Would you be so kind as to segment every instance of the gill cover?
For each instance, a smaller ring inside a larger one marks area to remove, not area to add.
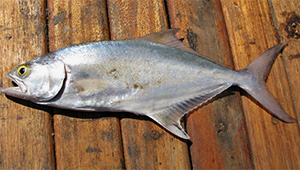
[[[32,94],[32,95],[36,96],[35,99],[37,101],[48,101],[52,99],[59,93],[63,86],[66,75],[64,62],[58,60],[57,61],[49,63],[43,65],[39,65],[36,69],[33,69],[33,72],[35,72],[39,71],[42,76],[40,78],[40,83],[36,82],[39,85],[33,86],[37,88],[35,89],[30,89]],[[33,73],[32,77],[33,75],[34,77],[36,73]],[[36,77],[40,77],[38,76],[36,76]]]

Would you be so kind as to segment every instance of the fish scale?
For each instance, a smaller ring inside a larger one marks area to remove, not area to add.
[[[147,35],[138,39],[118,41],[108,41],[84,43],[58,50],[42,56],[16,67],[6,76],[19,86],[3,89],[4,94],[45,105],[72,110],[91,111],[108,111],[117,112],[121,111],[148,116],[174,135],[184,139],[189,139],[188,135],[180,125],[181,118],[187,113],[207,102],[233,85],[241,87],[265,107],[274,116],[286,122],[297,122],[287,114],[266,87],[265,82],[266,77],[275,59],[287,43],[280,44],[271,48],[261,55],[248,66],[240,71],[230,70],[204,58],[195,51],[178,40],[175,35],[178,29],[171,29]],[[26,69],[20,72],[20,68]]]

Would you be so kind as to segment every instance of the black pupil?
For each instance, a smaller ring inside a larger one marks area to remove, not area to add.
[[[25,73],[26,69],[25,71],[25,68],[21,68],[19,71],[19,72],[21,75]]]

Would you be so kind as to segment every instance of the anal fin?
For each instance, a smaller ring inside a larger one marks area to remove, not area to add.
[[[182,127],[180,123],[181,118],[187,113],[192,110],[198,107],[215,96],[219,94],[231,86],[231,84],[221,84],[213,86],[202,89],[199,93],[195,94],[195,97],[191,98],[181,102],[161,109],[146,115],[151,118],[166,129],[175,135],[183,139],[191,139]]]
[[[173,111],[169,109],[165,109],[158,112],[157,112],[154,114],[148,115],[149,117],[162,126],[167,130],[173,134],[183,139],[190,139],[189,135],[188,135],[180,124],[180,120],[183,115],[179,115],[174,114],[177,112],[171,112]]]

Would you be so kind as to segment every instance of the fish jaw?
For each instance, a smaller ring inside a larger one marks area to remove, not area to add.
[[[26,93],[27,91],[27,89],[23,81],[20,80],[14,76],[10,74],[7,74],[6,77],[8,78],[16,84],[18,89],[23,93]],[[14,87],[13,89],[15,89]]]
[[[2,89],[1,88],[1,93],[3,93],[9,96],[10,96],[23,99],[32,99],[32,95],[31,97],[27,92],[28,91],[23,81],[19,80],[13,76],[9,74],[7,74],[6,77],[10,79],[12,81],[18,86],[14,87],[10,87]]]
[[[34,96],[31,95],[27,93],[23,93],[19,87],[11,87],[7,88],[1,89],[1,93],[4,93],[5,95],[21,99],[27,100],[34,101]]]
[[[16,97],[22,95],[20,94],[24,95],[23,94],[19,87],[11,87],[2,89],[1,88],[1,92],[9,96],[11,96]]]

